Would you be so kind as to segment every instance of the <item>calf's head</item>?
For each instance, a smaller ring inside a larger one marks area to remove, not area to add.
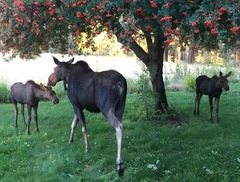
[[[228,80],[227,78],[231,75],[232,72],[230,71],[231,72],[227,73],[224,77],[222,72],[220,72],[219,76],[219,81],[221,82],[219,82],[221,86],[221,88],[222,88],[226,91],[230,90],[229,89]]]
[[[42,84],[40,84],[40,86],[44,92],[44,96],[43,97],[50,100],[55,104],[59,103],[59,101],[58,97],[57,97],[55,92],[52,90],[51,86],[47,85],[49,86],[46,86]]]
[[[68,69],[70,69],[72,65],[71,63],[74,61],[74,58],[71,59],[67,62],[60,62],[57,58],[53,57],[53,59],[56,65],[58,65],[54,68],[54,72],[48,77],[48,85],[53,86],[55,86],[57,82],[62,81],[62,80],[66,82],[67,82],[66,77],[67,73],[66,73]]]

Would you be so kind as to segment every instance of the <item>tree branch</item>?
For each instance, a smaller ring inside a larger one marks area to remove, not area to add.
[[[119,21],[115,21],[114,24],[113,26],[112,24],[113,30],[113,32],[117,38],[118,42],[119,42],[125,46],[129,47],[135,53],[137,57],[141,59],[144,63],[149,61],[149,57],[148,53],[146,53],[142,47],[133,39],[131,35],[127,35],[127,38],[121,38],[122,33],[123,34],[126,35],[124,27],[123,27]],[[132,41],[127,41],[130,40]]]
[[[145,37],[146,39],[148,50],[148,51],[151,50],[153,44],[151,35],[149,34],[151,33],[144,32]]]

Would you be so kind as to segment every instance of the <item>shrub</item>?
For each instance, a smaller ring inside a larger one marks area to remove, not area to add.
[[[138,80],[132,79],[127,79],[127,84],[128,94],[135,93],[139,93],[140,89],[138,83],[137,85]]]
[[[193,90],[195,87],[195,77],[193,76],[187,75],[189,76],[186,76],[184,80],[185,86],[187,90]]]
[[[0,103],[9,103],[10,101],[10,91],[6,82],[4,81],[0,81]]]
[[[146,70],[144,70],[137,83],[137,84],[139,88],[139,96],[141,101],[142,99],[143,104],[146,114],[146,118],[148,119],[154,114],[155,104],[155,96],[154,92],[152,88],[152,86],[149,80],[150,80],[148,71]]]

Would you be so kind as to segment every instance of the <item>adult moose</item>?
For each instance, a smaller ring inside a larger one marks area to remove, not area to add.
[[[11,90],[12,102],[14,106],[15,112],[15,127],[18,127],[18,122],[17,124],[18,118],[18,110],[17,103],[21,103],[21,112],[24,124],[27,126],[26,134],[30,134],[31,111],[33,107],[34,114],[34,118],[36,123],[36,131],[39,132],[38,121],[38,117],[37,112],[39,100],[43,99],[47,99],[51,100],[54,104],[58,104],[58,98],[56,97],[56,93],[52,90],[50,86],[47,87],[41,84],[39,85],[34,82],[35,81],[29,80],[24,84],[20,82],[17,82],[12,85],[10,89]],[[24,114],[24,105],[27,104],[28,116],[28,121],[26,125]]]
[[[117,145],[117,156],[116,163],[119,176],[122,176],[124,172],[123,162],[121,156],[121,149],[123,130],[122,119],[124,111],[127,91],[127,86],[126,79],[118,72],[114,70],[111,70],[99,72],[94,72],[89,66],[86,62],[82,61],[72,64],[73,58],[68,62],[60,62],[57,58],[53,57],[54,61],[57,66],[52,74],[48,77],[48,84],[54,87],[57,82],[62,81],[68,84],[67,94],[70,101],[74,108],[75,116],[72,123],[71,128],[70,142],[73,141],[73,133],[77,123],[80,121],[82,128],[83,135],[85,140],[86,152],[90,150],[85,119],[83,111],[85,109],[91,112],[100,112],[104,115],[107,120],[116,131]]]
[[[222,90],[228,91],[229,89],[228,81],[227,78],[231,75],[231,71],[228,73],[227,73],[224,77],[222,72],[219,73],[219,76],[216,75],[211,78],[207,77],[206,75],[202,75],[196,78],[196,94],[193,114],[199,114],[199,109],[200,101],[202,97],[203,94],[208,95],[209,99],[210,111],[210,121],[212,121],[213,102],[213,98],[215,98],[216,110],[216,119],[218,123],[219,121],[218,113],[219,109],[219,105],[220,97],[222,93]]]

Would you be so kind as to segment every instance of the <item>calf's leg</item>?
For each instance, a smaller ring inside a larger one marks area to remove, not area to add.
[[[198,93],[197,98],[197,112],[198,116],[200,112],[200,103],[202,96],[202,94],[200,93]]]
[[[195,116],[196,112],[196,101],[197,103],[196,96],[194,100],[194,106],[193,113]]]
[[[209,101],[210,111],[210,116],[209,117],[210,121],[212,121],[212,117],[213,107],[213,101],[212,103],[213,99],[210,95],[209,97]]]
[[[36,125],[36,129],[35,129],[38,133],[39,131],[38,120],[38,116],[37,112],[38,106],[34,106],[36,107],[33,107],[34,114],[34,118]]]
[[[218,114],[219,110],[219,106],[220,96],[219,98],[215,98],[216,112],[216,121],[219,122],[219,118]]]
[[[27,123],[27,127],[26,134],[28,134],[29,136],[30,132],[30,127],[31,117],[31,113],[32,107],[28,105],[27,107],[28,111],[28,116]]]
[[[15,119],[15,127],[18,128],[18,110],[17,103],[13,102],[14,107]]]
[[[21,104],[21,111],[22,117],[25,127],[27,127],[27,125],[25,119],[24,106],[24,104]]]
[[[201,93],[196,93],[194,105],[194,108],[193,113],[194,115],[198,114],[199,116],[199,108],[200,102],[202,95]]]

